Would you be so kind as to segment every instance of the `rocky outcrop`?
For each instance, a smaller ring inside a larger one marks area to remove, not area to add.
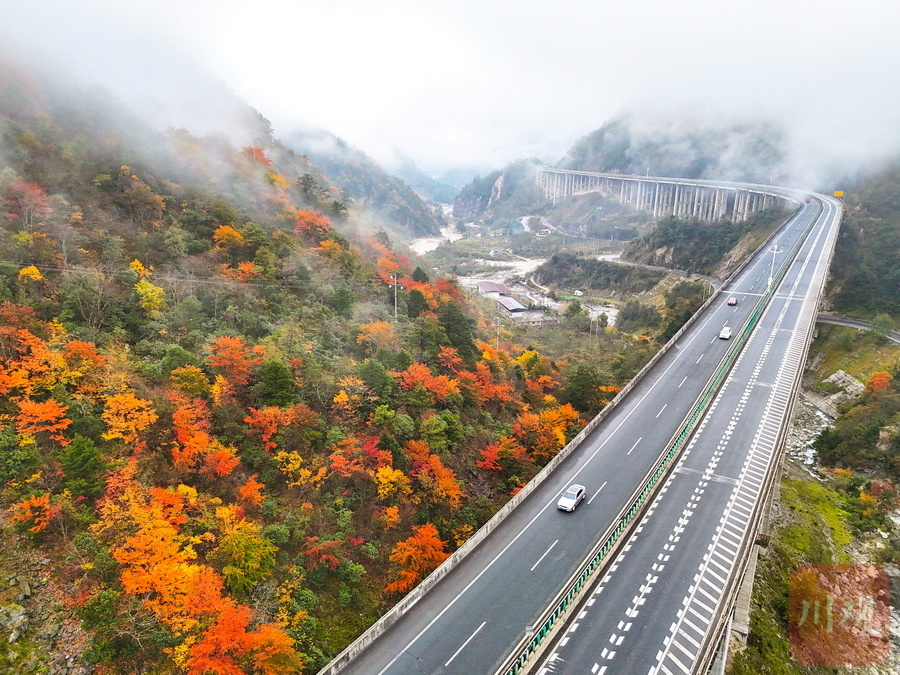
[[[35,551],[32,546],[0,523],[0,673],[46,673],[53,675],[88,675],[94,672],[93,667],[83,661],[82,656],[90,641],[68,601],[72,594],[51,576],[51,560]]]

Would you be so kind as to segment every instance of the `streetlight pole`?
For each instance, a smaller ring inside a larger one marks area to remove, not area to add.
[[[495,349],[499,351],[499,343],[501,323],[500,322],[500,316],[496,314],[495,319],[495,324],[497,331],[496,336]]]
[[[397,290],[398,282],[396,273],[392,273],[390,277],[392,281],[389,285],[393,286],[394,294],[394,317],[396,322],[398,315],[398,309]]]
[[[784,249],[778,249],[774,242],[770,250],[773,255],[773,260],[772,265],[770,269],[770,274],[768,280],[768,286],[772,286],[774,276],[775,266],[776,259],[775,258],[776,254],[781,252]]]

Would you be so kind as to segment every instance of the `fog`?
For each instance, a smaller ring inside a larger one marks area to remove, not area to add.
[[[713,124],[763,119],[786,129],[791,144],[792,179],[801,185],[818,179],[825,170],[849,171],[900,150],[900,39],[900,12],[886,0],[860,0],[851,4],[822,0],[664,1],[559,0],[543,4],[508,0],[455,0],[441,3],[416,0],[157,0],[152,3],[122,3],[109,0],[10,0],[0,5],[0,45],[10,52],[27,47],[65,64],[82,83],[103,82],[129,101],[141,100],[147,113],[201,130],[222,125],[207,77],[214,77],[269,118],[280,138],[301,127],[324,127],[383,162],[402,154],[433,174],[455,166],[496,168],[523,156],[556,162],[576,139],[625,113],[649,126],[681,119]]]

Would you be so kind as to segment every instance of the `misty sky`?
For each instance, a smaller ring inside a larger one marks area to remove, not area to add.
[[[805,161],[820,162],[882,155],[900,150],[900,8],[886,0],[730,0],[627,0],[552,0],[176,0],[145,2],[110,0],[4,0],[0,5],[0,46],[27,44],[61,60],[84,80],[108,83],[127,98],[192,87],[192,74],[205,71],[217,77],[274,123],[277,136],[304,124],[328,129],[382,161],[399,151],[432,173],[456,165],[498,168],[513,159],[534,156],[554,163],[576,139],[617,116],[631,112],[650,125],[678,117],[714,121],[766,117],[789,128]]]

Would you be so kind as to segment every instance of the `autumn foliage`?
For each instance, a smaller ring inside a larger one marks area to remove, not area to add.
[[[61,445],[66,445],[69,441],[61,433],[71,425],[71,420],[64,416],[69,407],[62,405],[51,399],[41,402],[37,402],[26,399],[16,401],[19,411],[16,417],[16,428],[19,434],[28,437],[32,437],[38,434],[44,434]]]
[[[28,531],[34,533],[44,531],[53,520],[61,515],[60,507],[51,503],[51,494],[45,493],[40,495],[33,495],[13,505],[10,511],[10,516],[13,521],[29,525]]]
[[[866,390],[874,392],[888,388],[890,386],[893,376],[888,371],[879,371],[872,374],[866,386]]]
[[[164,372],[152,385],[138,377],[129,352],[116,346],[103,348],[69,335],[61,325],[38,322],[28,310],[0,305],[8,320],[0,329],[2,413],[22,446],[44,454],[47,464],[6,508],[10,521],[35,538],[57,537],[75,522],[70,516],[93,508],[91,532],[115,564],[113,577],[88,574],[86,602],[98,602],[109,589],[140,601],[141,612],[171,633],[175,642],[165,652],[175,667],[189,673],[298,672],[302,658],[295,642],[304,638],[306,610],[292,610],[289,626],[271,623],[244,603],[250,593],[278,572],[278,550],[284,545],[306,574],[339,579],[385,578],[371,558],[383,546],[381,565],[393,564],[389,579],[375,582],[389,595],[406,592],[445,559],[476,527],[461,516],[471,497],[461,476],[475,468],[492,481],[497,475],[498,495],[507,496],[513,471],[519,483],[564,445],[580,421],[573,407],[556,403],[559,376],[534,354],[523,361],[530,378],[512,378],[516,361],[501,351],[481,345],[481,358],[464,359],[456,347],[439,343],[429,348],[429,356],[390,371],[378,359],[405,349],[399,325],[385,319],[359,323],[346,339],[368,357],[329,378],[300,332],[270,350],[235,332],[212,337],[196,356],[171,349]],[[462,419],[467,406],[503,418],[502,435],[469,439],[474,418]],[[70,445],[72,428],[86,428],[97,429],[65,463],[65,476],[53,457]],[[65,485],[106,485],[99,499],[72,501]],[[222,225],[214,236],[219,252],[248,244]],[[415,281],[436,304],[454,301],[452,289]],[[156,271],[134,259],[128,268],[144,280]],[[287,510],[290,528],[268,514],[274,505]],[[420,318],[424,334],[440,321],[435,313]],[[431,522],[418,526],[415,513],[426,508]],[[387,263],[381,250],[381,270],[403,270]],[[352,511],[343,504],[350,496],[358,500]],[[287,344],[296,356],[281,360]]]
[[[159,152],[137,154],[128,144],[141,133],[110,128],[124,114],[94,115],[92,106],[64,106],[86,117],[64,125],[36,109],[13,119],[19,93],[0,112],[10,150],[0,158],[0,248],[10,264],[0,277],[0,505],[9,526],[41,548],[55,586],[72,592],[60,602],[82,618],[90,649],[81,655],[105,675],[141,672],[208,674],[317,672],[351,634],[344,617],[372,618],[376,607],[407,591],[441,562],[573,435],[580,420],[556,400],[566,381],[550,358],[514,343],[482,343],[473,309],[459,284],[415,265],[390,230],[417,227],[397,220],[405,197],[391,187],[382,206],[373,194],[357,203],[308,159],[274,140],[261,117],[253,113],[248,147],[233,146],[224,135],[196,136],[184,128],[153,132]]]
[[[413,535],[397,544],[390,555],[390,560],[398,565],[397,579],[386,586],[384,590],[388,593],[398,593],[407,591],[448,557],[446,549],[447,542],[440,540],[437,529],[433,524],[428,523],[416,528]]]
[[[261,364],[263,360],[264,350],[261,346],[249,347],[241,336],[225,336],[212,340],[209,347],[210,355],[208,361],[210,366],[220,371],[228,383],[233,386],[240,386],[248,383],[251,375],[252,369]]]
[[[100,536],[110,536],[112,557],[122,566],[121,583],[125,592],[141,598],[144,606],[177,636],[190,637],[184,643],[188,650],[176,650],[176,661],[182,663],[189,673],[243,673],[242,664],[249,658],[261,673],[283,673],[301,666],[290,639],[278,626],[270,624],[250,629],[251,611],[225,595],[223,580],[213,568],[195,562],[194,538],[181,532],[180,526],[188,521],[184,511],[200,507],[196,492],[186,486],[173,492],[155,490],[148,492],[126,478],[124,490],[117,496],[110,495],[101,506],[102,519],[91,529]],[[123,538],[111,531],[113,527],[126,529],[132,532]]]

